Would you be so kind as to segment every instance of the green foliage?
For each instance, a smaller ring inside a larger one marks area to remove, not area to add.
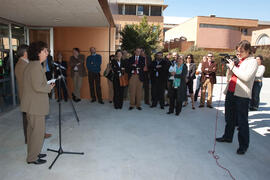
[[[162,31],[159,25],[157,26],[153,25],[149,25],[146,17],[145,15],[142,19],[141,23],[138,25],[132,24],[134,25],[126,25],[122,31],[120,32],[122,45],[121,46],[123,50],[127,50],[129,53],[133,53],[136,48],[139,47],[144,48],[147,54],[151,54],[151,52],[155,50],[160,48],[159,46],[160,40],[160,36],[162,32]]]

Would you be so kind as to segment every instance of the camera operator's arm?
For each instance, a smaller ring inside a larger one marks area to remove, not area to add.
[[[240,70],[240,68],[235,66],[233,61],[232,60],[228,60],[229,63],[227,65],[228,67],[237,77],[238,78],[243,81],[247,82],[251,80],[251,79],[254,75],[254,73],[256,73],[258,66],[257,62],[256,60],[252,60],[250,61],[248,66],[244,70]]]
[[[233,74],[233,72],[228,68],[226,72],[227,82],[227,83],[231,81],[230,80]]]

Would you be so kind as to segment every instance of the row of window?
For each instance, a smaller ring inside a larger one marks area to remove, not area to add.
[[[206,24],[200,24],[199,27],[202,28],[213,28],[224,29],[235,30],[240,31],[241,29],[241,33],[244,35],[248,35],[248,29],[244,28],[230,26],[222,25]]]
[[[123,15],[136,15],[143,16],[141,15],[152,16],[162,16],[162,6],[158,6],[140,5],[134,5],[118,4],[118,14]]]

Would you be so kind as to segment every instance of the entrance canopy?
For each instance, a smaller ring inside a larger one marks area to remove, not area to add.
[[[107,0],[54,0],[50,1],[38,0],[28,0],[24,1],[18,0],[2,0],[0,8],[0,17],[6,19],[29,26],[44,26],[51,27],[62,26],[95,27],[104,27],[109,25],[114,26],[114,24],[110,9]]]

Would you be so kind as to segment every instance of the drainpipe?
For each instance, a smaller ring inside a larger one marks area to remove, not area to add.
[[[111,45],[111,25],[109,25],[109,55],[110,57]]]

